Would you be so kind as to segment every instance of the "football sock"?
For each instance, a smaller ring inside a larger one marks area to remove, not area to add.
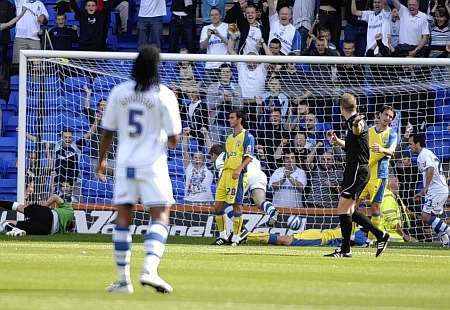
[[[17,208],[19,204],[17,202],[7,201],[0,201],[0,208],[2,208],[8,210],[13,210],[13,211],[17,210]]]
[[[234,215],[234,213],[233,206],[231,205],[226,205],[224,209],[224,212],[229,219],[232,219]]]
[[[144,246],[145,256],[143,266],[143,273],[157,273],[157,269],[164,252],[165,248],[166,241],[168,236],[168,227],[162,223],[154,221],[154,222],[149,223],[149,228],[144,238]]]
[[[438,235],[440,233],[445,233],[449,235],[450,235],[450,229],[448,225],[441,219],[433,215],[432,215],[429,222],[428,223]]]
[[[381,223],[381,217],[379,212],[377,211],[372,213],[371,220],[372,223],[375,227],[379,228]],[[375,239],[376,237],[375,238],[374,234],[370,233],[369,236],[370,239]]]
[[[267,244],[269,243],[270,236],[269,233],[250,233],[247,238],[248,241],[253,242],[257,242]]]
[[[4,223],[0,223],[1,224],[0,231],[4,231],[7,232],[11,231],[15,228],[17,227],[13,224],[9,222],[2,222]]]
[[[377,240],[381,239],[383,237],[384,233],[373,224],[367,216],[358,211],[355,211],[352,216],[352,220],[358,224],[359,225],[365,228],[375,236]]]
[[[275,234],[270,234],[269,236],[268,243],[271,244],[276,245],[277,243],[277,235]]]
[[[243,221],[242,217],[242,213],[240,212],[236,212],[235,210],[233,220],[233,234],[234,236],[238,236],[241,232]]]
[[[260,207],[264,212],[270,216],[271,216],[275,213],[276,209],[271,202],[267,201],[264,201],[260,206]]]
[[[341,251],[345,253],[349,253],[350,251],[350,241],[352,229],[352,219],[350,215],[345,214],[341,214],[340,216],[339,214],[340,225],[342,236],[342,240]]]
[[[124,282],[131,283],[130,274],[130,265],[131,251],[132,237],[130,232],[129,227],[116,225],[116,227],[114,228],[112,236],[114,248],[114,254],[117,267],[118,279],[120,282]]]
[[[225,239],[227,239],[226,229],[225,224],[226,226],[226,220],[225,216],[224,211],[222,211],[216,213],[215,218],[217,229],[219,232],[219,237]]]

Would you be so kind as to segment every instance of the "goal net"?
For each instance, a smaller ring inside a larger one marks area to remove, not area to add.
[[[409,150],[408,137],[413,132],[425,133],[428,148],[436,154],[441,162],[444,176],[448,177],[450,154],[450,87],[449,61],[445,59],[426,60],[381,58],[233,56],[163,54],[160,69],[161,81],[175,92],[178,99],[183,125],[183,137],[176,149],[168,151],[169,171],[177,204],[171,209],[171,235],[212,236],[216,233],[212,208],[217,175],[210,153],[213,144],[223,145],[229,132],[228,113],[234,108],[242,108],[248,113],[247,128],[255,137],[255,155],[268,179],[267,197],[280,211],[279,221],[272,227],[268,225],[268,216],[254,206],[250,192],[245,199],[244,222],[248,230],[287,234],[295,232],[286,225],[290,216],[300,216],[300,229],[325,229],[337,226],[336,210],[345,159],[342,149],[330,144],[326,137],[327,130],[334,130],[340,138],[344,135],[338,97],[347,91],[358,97],[360,113],[365,115],[369,125],[377,125],[378,111],[385,104],[393,106],[396,113],[390,129],[398,135],[397,149],[389,165],[390,180],[385,195],[390,195],[389,205],[381,211],[385,228],[393,232],[402,230],[418,240],[430,240],[431,230],[420,222],[421,204],[413,199],[422,186],[416,155]],[[111,203],[113,189],[116,140],[108,155],[108,182],[96,180],[94,171],[98,160],[101,119],[110,89],[129,78],[135,54],[33,52],[29,51],[23,57],[20,86],[19,182],[18,191],[20,200],[37,201],[43,200],[53,193],[60,194],[76,208],[76,225],[78,232],[110,232],[115,216]],[[137,206],[134,219],[135,233],[142,233],[149,218],[141,207]],[[370,201],[362,197],[361,209],[370,215]]]

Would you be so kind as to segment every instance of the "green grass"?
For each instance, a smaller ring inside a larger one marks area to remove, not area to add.
[[[67,235],[44,237],[27,237],[23,239],[11,239],[0,236],[0,309],[79,309],[83,310],[94,309],[215,309],[253,309],[356,308],[407,308],[448,309],[450,304],[450,250],[433,247],[413,247],[391,246],[381,258],[374,258],[374,249],[354,249],[354,259],[331,259],[322,257],[330,248],[256,246],[226,247],[216,247],[203,244],[211,240],[200,238],[172,238],[160,267],[160,274],[175,288],[172,295],[160,295],[147,288],[142,288],[137,282],[143,255],[142,238],[135,238],[131,267],[135,293],[130,296],[105,294],[104,289],[115,277],[110,236],[92,236]]]

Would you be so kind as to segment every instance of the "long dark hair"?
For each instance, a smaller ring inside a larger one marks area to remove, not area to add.
[[[159,53],[159,49],[148,45],[143,45],[139,50],[139,54],[135,61],[133,66],[132,77],[136,82],[135,91],[147,91],[150,87],[154,86],[158,86],[160,81],[158,68],[160,60]]]

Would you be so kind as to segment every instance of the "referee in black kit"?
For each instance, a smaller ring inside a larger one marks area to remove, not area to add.
[[[369,218],[355,209],[355,204],[357,199],[369,180],[370,174],[370,170],[368,166],[369,156],[369,146],[368,141],[369,137],[367,124],[364,120],[364,116],[358,114],[357,100],[352,94],[344,93],[340,100],[341,115],[345,118],[346,122],[345,126],[346,134],[345,140],[339,139],[333,131],[327,132],[327,137],[331,144],[335,144],[339,145],[345,150],[346,156],[346,162],[343,180],[341,186],[342,189],[337,211],[339,217],[342,236],[342,244],[340,249],[336,249],[333,253],[324,255],[328,257],[352,257],[350,245],[350,241],[352,229],[352,221],[371,232],[377,239],[376,243],[377,247],[376,258],[380,255],[386,247],[390,236],[387,232],[383,232],[373,225]]]

